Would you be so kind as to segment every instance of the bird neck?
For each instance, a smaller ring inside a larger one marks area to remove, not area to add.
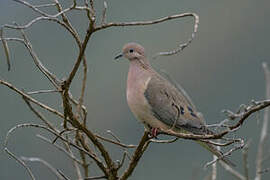
[[[134,59],[135,60],[131,60],[130,63],[127,82],[128,89],[137,89],[134,86],[138,85],[142,83],[150,76],[152,69],[149,62],[145,59],[146,60],[142,60]]]
[[[131,60],[130,61],[130,66],[138,66],[138,68],[142,68],[146,70],[150,70],[152,69],[150,64],[148,60],[144,57],[142,58],[135,58]]]

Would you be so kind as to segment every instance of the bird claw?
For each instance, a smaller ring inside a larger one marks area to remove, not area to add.
[[[151,128],[150,133],[150,138],[157,138],[158,132],[159,134],[159,129],[157,128]]]

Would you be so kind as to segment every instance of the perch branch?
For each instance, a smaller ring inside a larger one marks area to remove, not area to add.
[[[270,99],[262,101],[257,101],[255,102],[251,105],[247,107],[245,112],[240,112],[239,114],[235,114],[235,116],[239,117],[239,118],[238,122],[234,125],[229,126],[228,125],[227,130],[222,131],[222,132],[211,135],[197,135],[191,134],[177,133],[171,130],[168,130],[162,129],[161,132],[162,130],[161,134],[165,134],[170,135],[181,138],[187,139],[191,139],[195,140],[200,139],[219,139],[231,132],[238,130],[244,122],[250,115],[263,109],[269,106],[270,106]]]
[[[120,178],[120,180],[125,180],[130,176],[131,176],[132,173],[137,165],[137,164],[142,156],[144,151],[145,151],[146,147],[144,150],[144,148],[147,143],[150,138],[149,139],[148,133],[149,132],[145,131],[141,139],[139,144],[136,149],[133,155],[128,167]]]

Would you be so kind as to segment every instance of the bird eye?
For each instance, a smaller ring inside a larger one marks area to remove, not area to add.
[[[132,49],[130,49],[129,52],[132,53],[135,51]]]

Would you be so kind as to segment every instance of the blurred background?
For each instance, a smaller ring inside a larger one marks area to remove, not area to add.
[[[224,109],[237,110],[240,104],[246,104],[253,100],[261,100],[265,98],[265,83],[262,62],[270,63],[269,34],[270,30],[269,15],[270,0],[264,0],[257,1],[251,0],[204,1],[176,0],[166,1],[160,0],[138,1],[122,0],[108,1],[107,22],[115,21],[120,22],[142,20],[152,20],[160,17],[187,12],[195,12],[201,17],[197,35],[191,45],[178,55],[167,57],[160,57],[150,61],[155,69],[164,70],[174,79],[181,84],[191,97],[199,110],[203,113],[208,124],[216,123],[224,119],[225,115],[220,112]],[[143,132],[143,127],[134,117],[128,108],[125,95],[128,61],[123,59],[117,62],[113,61],[114,56],[120,52],[124,44],[128,42],[137,42],[144,46],[149,58],[159,51],[172,50],[180,43],[186,42],[192,32],[194,22],[192,18],[189,17],[151,26],[139,27],[114,27],[93,34],[87,47],[86,54],[89,68],[85,101],[88,112],[87,122],[90,129],[105,136],[108,129],[112,131],[126,144],[137,144]],[[203,165],[212,159],[211,154],[194,142],[186,140],[180,140],[172,144],[151,144],[138,165],[130,179],[134,180],[145,179],[181,179],[200,180],[207,176],[212,168],[203,171]],[[78,50],[73,39],[63,28],[52,22],[43,21],[33,25],[26,32],[33,45],[34,49],[46,67],[61,79],[66,77],[71,69],[78,54]],[[9,129],[20,123],[41,123],[24,104],[22,98],[4,86],[0,86],[0,179],[29,179],[25,169],[3,152],[3,141]],[[32,91],[53,88],[35,66],[29,54],[21,44],[15,43],[9,43],[11,54],[11,71],[8,72],[3,49],[0,47],[0,78],[8,81],[24,91]],[[44,131],[32,129],[18,129],[10,139],[9,147],[16,155],[40,157],[48,161],[55,167],[66,173],[71,179],[75,178],[75,172],[71,162],[67,157],[52,146],[36,138],[36,134],[47,135]],[[250,118],[235,135],[251,141],[248,158],[250,176],[254,178],[255,170],[255,163],[263,113],[260,112]],[[26,7],[11,0],[0,0],[0,25],[10,24],[14,21],[22,25],[28,22],[38,15]],[[67,15],[82,37],[87,26],[87,19],[85,13],[77,11]],[[33,96],[41,101],[57,109],[61,109],[61,102],[59,96],[55,94],[44,94]],[[29,164],[37,178],[43,180],[56,178],[42,165],[34,162]],[[82,73],[78,73],[72,85],[73,96],[79,97]],[[237,151],[229,158],[237,164],[236,169],[243,173],[241,151]],[[218,166],[218,179],[234,179],[231,175]],[[122,151],[113,146],[109,148],[115,160],[121,158]],[[95,0],[99,23],[104,2]],[[50,120],[59,126],[60,120],[48,113],[44,113]],[[10,37],[19,35],[14,31],[8,31],[4,35]],[[59,0],[67,7],[71,4],[71,0]],[[94,168],[90,168],[90,174],[98,175],[98,171]],[[36,4],[44,3],[44,0],[31,0],[30,2]],[[262,179],[270,179],[270,173],[265,173]],[[263,163],[264,168],[270,167],[270,161]],[[264,151],[269,154],[269,142]],[[54,15],[56,10],[49,10]]]

